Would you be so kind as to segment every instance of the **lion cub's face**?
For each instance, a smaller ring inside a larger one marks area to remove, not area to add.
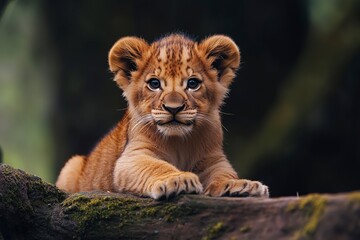
[[[115,75],[115,80],[122,89],[129,103],[129,108],[137,122],[133,127],[155,127],[164,136],[184,136],[191,133],[192,129],[206,122],[211,122],[212,115],[217,112],[239,65],[240,57],[238,48],[230,38],[223,36],[214,36],[197,43],[181,35],[170,35],[150,45],[141,39],[133,37],[125,37],[116,42],[110,51],[109,56],[110,69]]]

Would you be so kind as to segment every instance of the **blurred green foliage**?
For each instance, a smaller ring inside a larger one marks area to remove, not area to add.
[[[1,113],[0,126],[0,143],[4,151],[5,162],[38,175],[49,181],[54,181],[54,161],[53,136],[51,135],[49,119],[53,106],[54,63],[50,45],[46,37],[46,27],[42,18],[40,2],[34,0],[31,4],[18,1],[11,1],[2,17],[0,25],[0,106]]]

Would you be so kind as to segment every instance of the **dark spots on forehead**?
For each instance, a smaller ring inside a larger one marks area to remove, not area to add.
[[[166,58],[167,56],[166,62],[168,62],[171,57],[172,53],[172,49],[170,48],[166,48]]]
[[[163,63],[164,68],[164,73],[172,77],[176,77],[181,74],[182,58],[182,48],[179,46],[175,46],[177,47],[168,47],[161,51],[165,51],[166,60]]]
[[[152,47],[153,47],[157,63],[163,67],[161,76],[176,77],[182,76],[182,69],[188,65],[194,55],[193,51],[193,47],[195,43],[191,40],[182,35],[174,34],[176,35],[171,35],[163,38],[153,43]]]

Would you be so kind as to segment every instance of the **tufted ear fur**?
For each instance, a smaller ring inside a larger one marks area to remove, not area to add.
[[[205,39],[199,43],[198,48],[199,50],[205,58],[206,61],[208,61],[212,68],[216,70],[217,72],[218,81],[226,88],[230,85],[240,64],[240,54],[239,49],[232,39],[226,36],[222,35],[215,35]]]
[[[110,70],[114,73],[115,77],[114,79],[120,87],[124,90],[129,84],[132,77],[132,72],[138,70],[139,66],[139,62],[142,58],[145,52],[148,50],[149,46],[146,41],[140,38],[134,37],[125,37],[120,39],[114,44],[109,53],[108,59],[109,63]]]

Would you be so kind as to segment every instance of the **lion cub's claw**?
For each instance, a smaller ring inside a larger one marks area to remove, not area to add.
[[[181,194],[189,193],[190,194],[197,194],[202,193],[203,189],[202,185],[199,180],[198,176],[192,173],[188,172],[181,172],[181,173],[169,176],[162,180],[156,181],[151,188],[149,196],[157,200],[169,199]]]
[[[231,180],[225,181],[221,183],[213,184],[209,186],[205,193],[206,195],[215,196],[220,196],[243,197],[269,197],[269,192],[268,187],[260,182],[256,181],[252,181],[244,179],[240,179],[236,180]]]

